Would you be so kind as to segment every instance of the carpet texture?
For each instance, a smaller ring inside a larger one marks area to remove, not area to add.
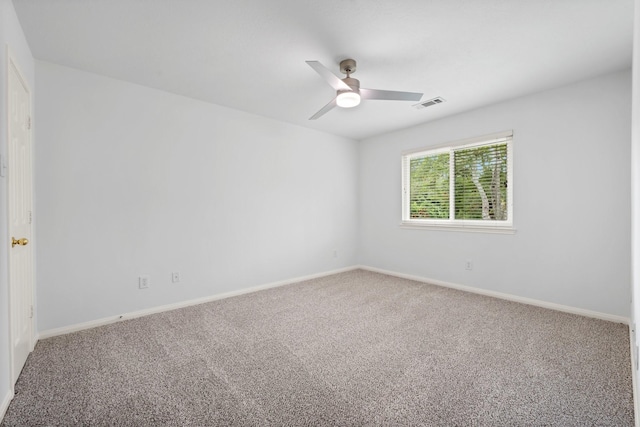
[[[2,426],[147,426],[151,425],[200,426],[338,425],[517,426],[630,426],[634,425],[628,326],[438,287],[361,270],[357,270],[118,323],[40,341],[28,360],[16,386],[17,393],[3,420]]]

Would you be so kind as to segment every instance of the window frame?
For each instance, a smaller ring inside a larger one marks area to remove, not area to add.
[[[400,226],[406,228],[428,229],[509,234],[515,233],[513,218],[513,190],[514,186],[513,173],[513,130],[491,134],[403,152],[401,158],[402,180],[402,218]],[[507,220],[465,220],[452,218],[455,212],[455,175],[454,164],[455,160],[454,151],[478,147],[501,144],[506,142],[507,152]],[[450,219],[422,219],[410,218],[410,161],[414,158],[445,153],[449,153],[450,172],[449,177],[449,199]]]

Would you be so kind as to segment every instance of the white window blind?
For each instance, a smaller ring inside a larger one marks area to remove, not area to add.
[[[481,228],[486,227],[513,227],[513,208],[512,132],[504,132],[499,134],[463,141],[434,149],[405,153],[402,158],[403,180],[403,216],[402,220],[404,225]]]
[[[410,218],[419,219],[426,219],[430,218],[437,219],[449,218],[450,212],[450,203],[449,198],[450,188],[450,153],[448,152],[437,153],[416,157],[410,159],[410,175],[412,178],[410,184]]]

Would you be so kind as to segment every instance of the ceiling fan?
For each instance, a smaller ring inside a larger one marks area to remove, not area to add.
[[[340,71],[348,77],[341,79],[318,61],[305,61],[310,66],[332,86],[337,92],[337,96],[316,113],[308,119],[313,120],[317,119],[335,107],[336,105],[343,108],[349,108],[354,107],[360,104],[361,99],[413,101],[419,101],[423,94],[419,93],[360,88],[360,81],[350,76],[356,71],[356,61],[352,59],[346,59],[340,62]]]

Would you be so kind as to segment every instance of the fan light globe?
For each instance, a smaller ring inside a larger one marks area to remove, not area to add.
[[[351,108],[356,106],[360,104],[361,99],[360,94],[354,91],[347,91],[338,94],[336,101],[337,105],[343,108]]]

